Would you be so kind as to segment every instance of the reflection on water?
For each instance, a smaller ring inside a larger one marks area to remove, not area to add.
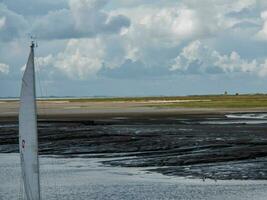
[[[18,127],[18,124],[0,124],[0,128],[9,128]]]
[[[118,199],[141,200],[146,199],[150,200],[161,199],[200,200],[212,199],[213,200],[265,200],[267,193],[266,189],[267,181],[218,181],[216,182],[209,180],[204,181],[200,180],[189,180],[161,175],[157,173],[148,173],[141,169],[134,168],[106,167],[100,164],[101,159],[95,159],[68,158],[68,159],[48,157],[41,157],[41,175],[42,195],[43,199],[49,200],[66,199],[73,199],[77,200],[84,199],[96,199],[103,200]],[[17,200],[21,193],[20,180],[19,159],[18,154],[0,154],[0,177],[1,181],[0,190],[0,199]]]

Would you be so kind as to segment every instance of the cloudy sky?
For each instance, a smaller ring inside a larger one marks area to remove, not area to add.
[[[134,96],[206,94],[222,93],[226,91],[233,93],[267,92],[267,0],[133,0],[0,0],[0,97],[19,96],[22,69],[26,62],[29,51],[29,34],[37,37],[39,46],[36,50],[37,86],[37,94],[60,96]]]

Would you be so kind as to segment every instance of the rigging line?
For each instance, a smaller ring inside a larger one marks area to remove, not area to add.
[[[23,197],[23,189],[24,185],[23,187],[22,173],[21,172],[19,178],[20,176],[19,180],[20,178],[19,187],[19,195],[18,199],[21,200],[25,199]]]
[[[42,113],[45,119],[46,112],[45,99],[41,99],[45,97],[48,98],[47,94],[47,89],[45,86],[44,89],[45,94],[43,93],[42,82],[43,82],[42,80],[40,66],[38,66],[38,62],[35,62],[36,69],[37,73],[37,77],[38,81],[41,98],[40,99],[40,109],[42,106]],[[57,191],[60,191],[60,188],[57,183],[55,179],[54,180],[54,186],[55,190],[54,194],[56,199],[60,199],[59,198],[58,194],[59,195]],[[55,174],[56,170],[55,167],[56,163],[52,155],[51,161],[53,171]],[[44,95],[46,96],[43,96]]]
[[[36,55],[36,49],[35,47],[34,63],[36,75],[36,78],[38,82],[40,93],[40,102],[39,117],[41,114],[41,104],[42,100],[41,99],[43,95],[41,84],[40,75],[39,71],[40,69],[37,64]],[[39,151],[38,149],[39,165],[39,177],[40,175],[40,162]],[[38,115],[38,105],[37,107],[37,117]],[[37,122],[37,130],[38,128],[38,120]],[[42,190],[40,188],[40,194]],[[38,136],[38,141],[39,139],[39,134]],[[40,146],[38,143],[38,147]],[[39,183],[40,185],[42,184],[40,183]],[[40,179],[39,181],[41,181]],[[36,96],[37,98],[37,95]]]

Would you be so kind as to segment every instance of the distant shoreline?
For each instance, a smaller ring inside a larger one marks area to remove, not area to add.
[[[40,120],[68,120],[107,119],[117,117],[141,118],[145,119],[153,117],[158,118],[177,117],[179,118],[185,116],[191,117],[206,116],[218,116],[223,117],[223,115],[231,113],[240,113],[267,112],[267,95],[206,95],[204,96],[192,96],[170,97],[152,97],[112,98],[77,98],[47,99],[37,100],[38,115]],[[11,120],[17,120],[19,105],[19,101],[15,99],[12,100],[2,99],[0,101],[0,121]]]
[[[143,95],[129,96],[104,96],[106,95],[100,96],[40,96],[42,97],[39,96],[36,98],[41,99],[139,99],[152,99],[172,98],[177,98],[204,97],[208,97],[230,96],[267,96],[267,93],[231,93],[227,94],[200,94],[180,95],[155,95],[147,96]],[[11,96],[7,97],[0,97],[0,101],[3,100],[10,100],[8,99],[14,100],[18,100],[19,98],[19,96]]]
[[[49,99],[53,100],[62,99],[62,100],[67,99],[83,99],[94,100],[92,99],[100,100],[107,99],[111,100],[118,99],[130,100],[133,99],[141,99],[139,100],[146,99],[177,99],[181,98],[204,97],[219,97],[223,96],[223,97],[227,96],[231,97],[232,96],[266,96],[267,98],[267,93],[243,93],[241,94],[237,93],[235,94],[202,94],[182,95],[166,95],[138,96],[41,96],[37,96],[37,99],[45,99],[45,100]],[[18,97],[12,96],[8,97],[0,97],[0,101],[5,100],[17,100],[19,99],[19,95]]]

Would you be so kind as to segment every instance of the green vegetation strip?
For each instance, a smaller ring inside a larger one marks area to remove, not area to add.
[[[128,97],[94,98],[64,98],[42,99],[37,101],[59,101],[78,102],[82,103],[91,102],[135,102],[146,103],[145,107],[146,106],[159,107],[173,107],[196,108],[263,108],[263,107],[267,108],[267,94],[250,94],[246,95],[218,95],[184,96],[159,97]],[[2,101],[8,101],[7,99]],[[17,101],[16,99],[11,101]]]
[[[60,101],[79,102],[104,102],[125,101],[133,102],[154,101],[165,101],[186,100],[235,100],[249,100],[253,99],[258,100],[267,100],[267,94],[252,94],[250,95],[203,95],[185,96],[181,96],[159,97],[117,97],[97,98],[62,98],[56,99],[58,98],[52,99],[45,99],[45,101]]]
[[[102,98],[89,98],[73,99],[69,98],[65,99],[53,99],[57,101],[63,100],[61,101],[78,102],[148,102],[147,106],[157,107],[161,108],[168,107],[172,108],[173,107],[196,108],[262,108],[267,107],[267,95],[263,94],[255,94],[251,95],[217,95],[187,96],[183,96],[161,97],[136,97]],[[179,101],[181,100],[185,102],[160,102],[161,101]],[[155,101],[159,101],[160,103],[155,103]],[[151,103],[148,101],[153,101]]]
[[[241,95],[239,96],[202,96],[197,98],[195,97],[187,99],[188,100],[197,100],[195,101],[181,102],[173,103],[169,103],[157,105],[153,105],[160,108],[165,107],[174,107],[195,108],[267,108],[267,96],[265,95]],[[202,101],[206,99],[210,101]]]

